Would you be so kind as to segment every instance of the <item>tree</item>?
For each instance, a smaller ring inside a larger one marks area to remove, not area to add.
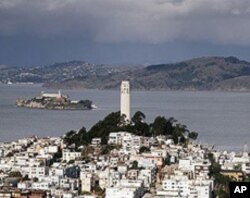
[[[40,180],[36,177],[34,177],[33,180],[33,182],[38,182]]]
[[[246,174],[244,180],[244,182],[250,182],[250,174]]]
[[[228,193],[224,190],[221,188],[217,189],[219,190],[215,190],[215,195],[219,197],[220,198],[229,198],[229,193]]]
[[[140,147],[139,152],[141,153],[145,152],[149,152],[150,150],[150,148],[145,146],[141,146],[143,147]]]
[[[75,145],[75,147],[78,148],[80,146],[89,144],[91,141],[91,140],[88,133],[87,132],[85,127],[83,127],[77,132],[72,130],[67,133],[66,134],[64,138],[64,142],[68,145],[76,144]]]
[[[132,118],[133,119],[131,119],[134,124],[136,124],[144,122],[144,121],[146,118],[145,114],[140,111],[137,111]]]
[[[60,150],[62,149],[58,150],[58,152],[54,154],[53,159],[54,157],[55,161],[60,160],[58,159],[62,158],[62,150]]]
[[[175,120],[173,119],[175,118],[171,118],[167,119],[163,116],[158,116],[158,118],[157,116],[152,124],[152,131],[155,136],[160,135],[172,135],[174,128],[173,124]]]
[[[22,177],[22,176],[21,172],[17,171],[14,171],[9,173],[9,177]]]
[[[211,163],[210,170],[210,177],[213,177],[214,179],[216,188],[214,192],[216,196],[224,198],[228,197],[228,193],[224,190],[227,189],[228,185],[231,180],[229,177],[225,176],[224,175],[220,173],[221,169],[221,168],[220,164],[216,162],[212,153],[208,153],[208,155],[207,156]]]
[[[131,120],[132,120],[132,125],[128,126],[127,125],[127,129],[133,133],[133,134],[141,136],[150,136],[150,128],[148,124],[144,121],[146,117],[145,114],[140,111],[137,111],[134,115]]]
[[[166,129],[167,121],[165,117],[159,116],[158,117],[157,116],[152,124],[152,130],[154,135],[156,136],[164,134]]]
[[[198,135],[198,133],[196,132],[190,132],[188,135],[189,138],[195,140],[197,139]]]
[[[30,180],[28,176],[29,175],[25,175],[22,180],[25,181],[26,181]]]
[[[174,128],[172,136],[173,136],[173,139],[175,144],[180,143],[184,143],[186,140],[185,136],[184,136],[187,131],[186,126],[184,125],[177,124]]]
[[[150,128],[148,124],[146,123],[138,123],[134,125],[132,129],[132,133],[139,136],[149,136],[151,135],[150,130]]]
[[[63,139],[65,144],[66,143],[68,145],[70,145],[74,143],[74,141],[73,137],[75,136],[76,132],[77,131],[72,130],[68,132],[67,132],[64,137]]]
[[[104,194],[104,190],[99,186],[94,186],[93,189],[93,191],[95,194],[100,196]]]
[[[11,157],[15,154],[14,153],[10,151],[11,152],[7,152],[9,153],[5,156],[7,157]]]
[[[111,153],[109,152],[115,148],[115,147],[112,146],[114,145],[106,145],[108,146],[104,146],[103,150],[101,152],[102,155],[106,155]]]
[[[92,109],[92,101],[88,100],[80,100],[78,103],[89,109]]]
[[[131,169],[138,169],[138,162],[136,160],[132,162],[132,166]]]
[[[101,139],[108,137],[110,132],[119,131],[123,130],[123,126],[121,126],[122,116],[120,116],[120,112],[113,112],[108,115],[102,120],[97,123],[90,129],[88,133],[90,137],[90,139],[98,137],[103,138]]]
[[[91,139],[90,139],[85,127],[82,127],[78,132],[76,138],[78,141],[75,142],[77,148],[78,147],[84,145],[86,145],[91,142]]]
[[[71,160],[67,163],[70,164],[74,164],[75,162],[75,160]]]

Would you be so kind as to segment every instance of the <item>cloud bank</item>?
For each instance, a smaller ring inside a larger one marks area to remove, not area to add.
[[[138,43],[155,44],[179,41],[206,42],[216,44],[250,45],[250,0],[41,0],[0,0],[0,35],[5,36],[18,36],[23,35],[32,37],[47,38],[83,38],[92,42],[107,43]]]

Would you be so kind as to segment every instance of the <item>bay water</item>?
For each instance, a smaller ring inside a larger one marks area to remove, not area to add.
[[[189,130],[199,132],[199,137],[198,141],[212,145],[219,149],[233,150],[238,151],[242,150],[244,144],[250,144],[250,93],[246,92],[230,92],[208,91],[131,91],[131,102],[132,114],[139,110],[146,114],[146,121],[152,122],[155,117],[159,115],[167,117],[174,117],[181,123],[186,125]],[[20,98],[28,99],[39,95],[41,91],[50,92],[56,92],[59,90],[47,89],[40,85],[14,84],[10,85],[0,84],[0,142],[5,142],[36,135],[41,137],[48,136],[61,136],[71,129],[78,129],[84,126],[88,129],[98,121],[102,119],[111,112],[119,111],[120,104],[119,99],[120,95],[119,90],[61,90],[62,93],[69,95],[72,100],[89,99],[99,108],[94,110],[76,111],[78,110],[70,111],[48,110],[19,108],[15,106],[15,99]]]

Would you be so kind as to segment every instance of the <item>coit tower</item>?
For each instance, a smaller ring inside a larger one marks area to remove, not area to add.
[[[125,115],[126,117],[125,119],[128,121],[130,121],[130,88],[129,81],[123,81],[121,82],[121,86],[120,103],[120,111],[121,115]]]

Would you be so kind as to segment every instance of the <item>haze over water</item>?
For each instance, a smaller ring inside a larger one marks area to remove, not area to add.
[[[147,117],[146,121],[150,122],[157,116],[174,117],[181,123],[187,125],[189,130],[193,130],[199,133],[199,141],[215,145],[217,149],[238,150],[242,150],[244,143],[250,144],[250,93],[242,92],[213,92],[202,91],[198,92],[184,91],[131,91],[131,99],[132,113],[139,110],[145,113]],[[98,109],[89,111],[67,111],[45,110],[19,108],[15,107],[15,100],[20,97],[28,99],[39,95],[42,90],[52,92],[58,90],[48,90],[38,85],[0,85],[0,142],[15,140],[33,135],[44,136],[60,136],[72,129],[78,129],[84,126],[88,128],[111,112],[119,111],[119,90],[62,90],[62,93],[69,95],[71,99],[91,99],[98,107]]]

